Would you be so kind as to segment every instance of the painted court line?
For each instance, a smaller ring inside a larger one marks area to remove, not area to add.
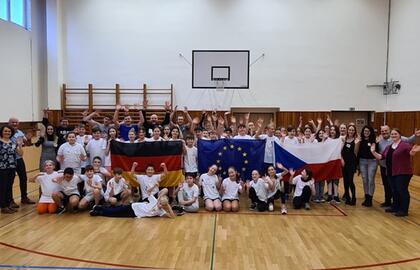
[[[2,268],[11,269],[9,268],[20,269],[60,269],[79,270],[133,270],[136,268],[105,268],[85,267],[74,267],[54,266],[38,266],[18,265],[14,265],[0,264],[0,269]]]
[[[217,225],[217,219],[218,215],[217,212],[214,216],[213,228],[212,251],[210,267],[210,270],[214,270],[214,266],[215,256],[216,255],[215,252],[216,233]]]
[[[353,269],[372,268],[381,267],[383,266],[401,264],[415,261],[419,261],[420,259],[420,257],[415,257],[415,258],[400,260],[398,260],[387,262],[373,264],[357,265],[353,266],[335,267],[327,268],[323,268],[311,269],[314,270],[346,270]]]
[[[120,267],[132,269],[172,269],[172,268],[150,267],[132,265],[122,264],[111,263],[98,261],[83,259],[76,258],[58,255],[53,254],[34,250],[24,248],[17,246],[16,246],[2,242],[0,242],[0,245],[10,248],[30,253],[49,257],[71,261],[86,263],[116,267]]]

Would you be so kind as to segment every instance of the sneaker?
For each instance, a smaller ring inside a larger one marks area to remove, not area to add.
[[[281,209],[281,213],[282,215],[286,215],[287,214],[287,210],[286,206],[282,206]]]
[[[319,203],[325,203],[326,200],[323,198],[322,197],[319,201],[321,202]]]
[[[328,196],[326,202],[331,202],[333,200],[332,196]]]
[[[392,205],[392,204],[388,202],[383,202],[385,203],[381,203],[380,206],[382,208],[391,207]]]
[[[56,213],[58,215],[60,215],[64,213],[65,211],[66,213],[66,208],[64,207],[58,207]]]
[[[317,199],[312,200],[316,203],[320,203],[320,201],[321,200]]]
[[[305,208],[306,210],[310,210],[311,208],[309,203],[305,203]]]
[[[274,207],[273,203],[269,203],[268,209],[270,212],[274,211]]]
[[[179,216],[181,216],[185,214],[185,211],[183,210],[178,210],[177,212],[176,210],[176,215]]]
[[[255,203],[251,203],[250,208],[249,206],[249,210],[253,211],[256,210],[256,204]]]
[[[11,208],[19,208],[20,206],[18,204],[17,205],[15,201],[12,201],[9,206]]]
[[[23,198],[21,200],[21,204],[35,204],[35,202],[30,200],[28,197]]]
[[[408,213],[398,211],[398,213],[397,211],[394,215],[398,217],[403,217],[408,216]]]
[[[13,210],[13,209],[5,207],[6,208],[1,208],[1,213],[4,214],[12,214],[16,212]]]
[[[386,211],[384,212],[389,213],[393,213],[398,212],[393,208],[391,207],[384,210]]]
[[[341,202],[338,196],[336,196],[332,199],[336,202],[335,203],[339,204]]]

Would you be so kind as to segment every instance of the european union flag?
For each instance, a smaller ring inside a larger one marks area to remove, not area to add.
[[[251,172],[256,169],[261,172],[263,168],[265,145],[265,140],[255,140],[233,139],[221,139],[219,140],[199,140],[197,145],[198,147],[198,169],[200,173],[206,173],[211,165],[216,164],[218,167],[218,174],[222,176],[223,178],[228,177],[227,171],[229,166],[234,166],[240,174],[242,179],[245,180],[251,179]]]

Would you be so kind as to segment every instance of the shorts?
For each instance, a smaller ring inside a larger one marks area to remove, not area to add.
[[[69,195],[66,195],[63,191],[59,192],[63,195],[63,205],[66,206],[69,202],[70,197],[73,196],[77,196],[79,199],[80,201],[80,195],[76,193],[73,193]]]
[[[88,202],[90,202],[94,200],[94,196],[93,191],[91,192],[86,193],[84,197],[82,198]],[[101,197],[103,198],[103,193],[101,193]]]
[[[239,199],[223,199],[222,202],[227,201],[233,202],[234,201],[238,201],[239,203]]]
[[[208,200],[214,201],[213,202],[217,200],[220,201],[222,200],[219,198],[214,199],[206,198],[205,200],[204,198],[204,203],[207,199]]]
[[[111,198],[115,198],[118,202],[122,200],[121,195],[121,193],[117,194],[113,196],[109,197]]]

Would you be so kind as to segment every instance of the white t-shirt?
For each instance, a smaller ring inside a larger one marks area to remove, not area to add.
[[[191,188],[187,183],[183,183],[183,185],[180,191],[182,192],[183,198],[184,201],[188,201],[194,198],[194,197],[197,198],[196,201],[190,206],[197,207],[198,209],[199,205],[198,197],[199,195],[199,189],[197,185],[195,183]]]
[[[294,197],[301,196],[302,194],[303,189],[305,186],[309,186],[311,189],[314,188],[314,181],[313,179],[306,182],[302,181],[301,176],[302,175],[299,175],[293,178],[293,184],[296,185],[295,188]]]
[[[314,143],[318,143],[318,141],[314,138],[310,138],[308,139],[304,137],[303,139],[303,143],[307,144]]]
[[[64,157],[64,161],[60,164],[62,169],[69,168],[67,167],[73,168],[75,173],[81,173],[81,166],[82,160],[81,162],[80,156],[82,155],[86,156],[86,154],[85,150],[82,145],[76,143],[72,145],[67,142],[60,146],[58,150],[57,155],[61,155]]]
[[[57,172],[50,173],[52,174],[43,173],[43,175],[36,177],[36,181],[40,184],[42,193],[40,199],[39,198],[39,203],[54,203],[53,199],[52,198],[52,193],[60,191],[60,185],[52,181],[54,179],[59,175]]]
[[[93,164],[93,158],[97,156],[99,156],[101,159],[103,165],[105,161],[105,154],[107,143],[105,139],[101,138],[97,140],[95,139],[90,140],[88,144],[86,146],[86,150],[89,155],[89,158],[90,164]]]
[[[82,135],[77,135],[76,138],[76,142],[83,146],[84,146],[85,138],[89,141],[92,139],[92,135],[86,135],[80,136]]]
[[[93,192],[93,190],[94,188],[88,184],[88,180],[89,180],[87,176],[85,175],[80,175],[80,179],[82,179],[85,183],[84,182],[84,187],[86,194]],[[102,186],[102,178],[98,175],[93,175],[92,180],[92,185],[96,185],[100,184]],[[101,187],[102,194],[103,192],[102,188]]]
[[[291,145],[298,145],[299,143],[299,141],[297,137],[289,138],[291,137],[286,136],[284,139],[284,144]]]
[[[78,175],[74,175],[72,179],[73,180],[68,181],[64,180],[60,183],[60,191],[62,191],[65,195],[69,196],[75,194],[80,195],[77,184],[83,181]]]
[[[222,200],[226,200],[224,199],[231,200],[239,200],[239,193],[242,189],[242,186],[238,183],[235,181],[231,181],[230,178],[225,178],[222,183],[223,189],[224,187],[224,192],[222,195]]]
[[[165,140],[161,137],[157,138],[159,139],[155,139],[152,137],[150,138],[146,138],[145,141],[148,142],[162,141]]]
[[[149,196],[148,198],[149,202],[148,203],[144,202],[140,203],[135,203],[131,204],[131,206],[137,218],[148,217],[161,216],[165,216],[166,212],[163,208],[158,208],[157,203],[158,205],[158,200],[153,196]]]
[[[117,182],[116,183],[115,178],[113,178],[108,181],[106,190],[104,196],[105,200],[108,200],[110,196],[111,188],[111,186],[113,186],[113,190],[114,196],[120,194],[123,190],[128,188],[128,186],[124,178],[122,178]]]
[[[187,146],[186,149],[186,155],[184,155],[184,168],[185,172],[190,172],[194,173],[198,172],[197,160],[198,154],[197,148],[193,146],[191,148]]]
[[[149,195],[147,192],[147,189],[152,188],[150,187],[155,186],[152,191],[151,194],[152,196],[157,193],[159,192],[159,188],[156,186],[156,183],[160,182],[161,176],[160,174],[155,174],[150,177],[146,175],[136,175],[137,182],[140,184],[140,189],[142,194],[142,198],[144,199],[150,196]]]
[[[274,135],[270,137],[266,134],[263,134],[259,136],[260,139],[264,139],[266,140],[264,158],[264,162],[267,163],[273,164],[275,160],[274,147],[274,143],[280,143],[280,140],[275,136]]]
[[[250,185],[252,187],[255,189],[258,199],[261,201],[267,202],[268,185],[263,179],[259,178],[256,183],[254,180],[251,180]]]
[[[204,200],[209,199],[213,200],[218,199],[220,199],[220,195],[216,185],[218,180],[218,179],[217,175],[213,175],[211,176],[206,173],[200,176],[200,182],[203,189],[204,196]]]
[[[267,198],[268,198],[272,197],[277,191],[281,190],[281,181],[280,177],[276,177],[278,178],[274,179],[274,189],[273,191],[269,190],[268,189]],[[273,179],[272,180],[273,182]]]
[[[249,140],[255,139],[249,135],[245,134],[247,135],[242,135],[244,136],[237,134],[239,135],[234,136],[233,139],[251,139]]]

